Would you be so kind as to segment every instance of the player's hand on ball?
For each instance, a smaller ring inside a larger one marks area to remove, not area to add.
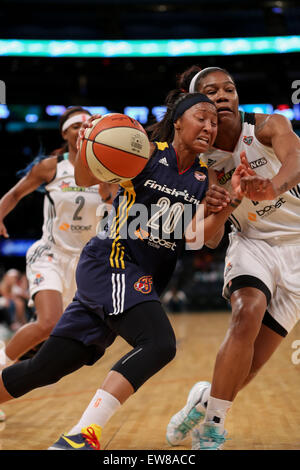
[[[100,114],[94,114],[96,115],[92,115],[88,120],[83,122],[79,130],[78,134],[77,143],[76,141],[77,150],[79,150],[81,141],[84,137],[84,136],[86,129],[93,127],[93,121],[102,117],[102,115]]]
[[[230,203],[230,196],[227,190],[217,185],[213,184],[206,193],[206,198],[205,198],[207,210],[208,210],[208,213],[217,213],[219,212]]]

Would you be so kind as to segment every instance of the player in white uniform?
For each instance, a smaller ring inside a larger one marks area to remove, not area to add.
[[[41,239],[36,242],[29,248],[26,258],[26,268],[31,298],[35,306],[37,319],[21,327],[0,353],[0,370],[15,361],[28,351],[46,339],[62,314],[64,309],[71,301],[76,290],[75,277],[75,270],[80,253],[85,244],[96,234],[97,225],[104,214],[106,203],[112,203],[113,195],[111,191],[115,192],[116,187],[105,183],[87,188],[80,187],[75,183],[74,174],[74,164],[77,151],[77,141],[79,129],[82,123],[90,117],[90,112],[80,107],[72,107],[67,109],[60,119],[60,128],[61,134],[67,145],[66,151],[57,156],[51,156],[40,161],[7,193],[3,197],[0,202],[0,236],[9,237],[3,221],[4,217],[9,213],[23,197],[43,185],[45,190],[44,211],[44,220]]]
[[[246,197],[231,215],[233,226],[225,262],[223,295],[230,300],[232,311],[231,323],[217,355],[211,387],[208,382],[199,382],[191,389],[185,407],[172,417],[167,429],[167,439],[172,446],[177,444],[192,430],[192,449],[222,449],[226,434],[224,427],[225,416],[239,390],[247,384],[267,361],[300,317],[300,270],[297,262],[300,258],[300,142],[287,119],[279,115],[272,115],[240,113],[238,109],[238,97],[234,81],[225,70],[217,68],[198,69],[193,67],[182,76],[182,80],[188,80],[190,90],[204,93],[216,104],[218,111],[218,133],[213,149],[200,157],[206,160],[209,167],[215,169],[219,186],[213,185],[206,197],[210,210],[215,211],[228,203],[226,189],[230,190],[232,173],[241,160],[251,168],[252,175],[246,178],[244,189]],[[204,423],[198,424],[204,417]]]

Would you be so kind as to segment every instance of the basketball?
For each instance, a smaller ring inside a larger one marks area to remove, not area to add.
[[[150,156],[150,144],[146,133],[140,123],[126,115],[117,113],[107,114],[93,121],[93,127],[86,129],[85,133],[80,145],[80,155],[84,163],[98,180],[111,183],[120,183],[133,178],[139,174],[145,166]]]

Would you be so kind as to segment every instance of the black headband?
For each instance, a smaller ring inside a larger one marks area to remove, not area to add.
[[[190,94],[187,94],[185,98],[180,101],[173,111],[173,122],[174,122],[180,117],[184,114],[184,112],[193,106],[198,103],[205,102],[209,103],[215,106],[215,104],[205,95],[201,93],[194,93]]]

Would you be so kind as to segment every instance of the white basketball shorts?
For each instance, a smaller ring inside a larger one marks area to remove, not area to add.
[[[228,299],[228,291],[227,287],[230,281],[239,276],[247,275],[257,278],[265,284],[270,291],[271,297],[267,310],[272,317],[289,333],[300,318],[300,269],[299,265],[300,255],[300,245],[285,244],[285,243],[273,245],[264,240],[252,239],[246,237],[239,233],[231,233],[229,236],[230,242],[227,251],[225,260],[223,296]]]
[[[33,298],[36,293],[42,290],[54,290],[58,291],[62,294],[63,304],[63,310],[67,307],[72,300],[76,291],[76,285],[75,274],[77,265],[79,258],[79,254],[67,254],[58,249],[53,245],[45,243],[42,239],[32,245],[28,250],[26,256],[26,274],[29,282],[30,300],[29,305],[33,305]]]

